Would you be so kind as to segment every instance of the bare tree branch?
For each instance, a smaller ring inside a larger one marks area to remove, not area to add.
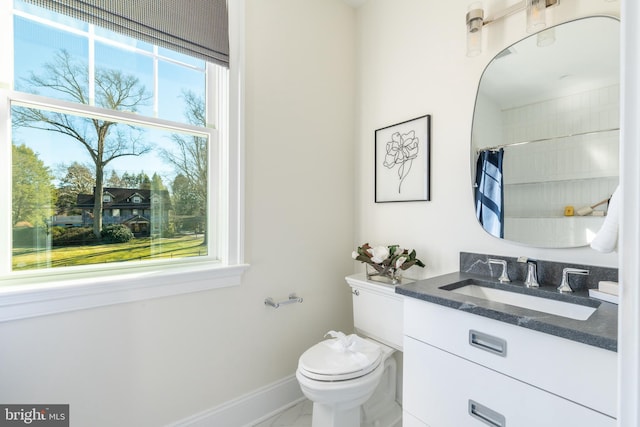
[[[94,234],[99,237],[102,226],[102,197],[105,166],[114,159],[126,156],[139,156],[149,152],[153,146],[143,140],[141,128],[104,120],[83,118],[67,114],[20,107],[14,110],[13,120],[15,125],[53,132],[67,136],[79,142],[87,151],[91,157],[95,168]],[[87,65],[71,56],[66,50],[61,50],[43,67],[45,71],[40,75],[32,73],[24,82],[33,93],[43,89],[55,91],[59,98],[89,105],[89,75]],[[96,105],[109,109],[135,112],[139,106],[144,104],[151,98],[137,77],[125,74],[115,69],[95,69]]]

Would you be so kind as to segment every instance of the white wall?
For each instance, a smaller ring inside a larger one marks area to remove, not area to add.
[[[72,426],[157,426],[188,417],[293,374],[300,354],[330,329],[351,330],[350,292],[343,278],[352,271],[353,218],[353,157],[355,64],[354,53],[355,10],[338,0],[246,0],[246,259],[252,266],[238,287],[10,322],[0,324],[0,403],[70,403]],[[294,290],[305,302],[276,309],[264,307],[265,296],[281,300]]]
[[[527,35],[524,13],[519,13],[485,28],[483,53],[479,57],[467,58],[465,54],[466,41],[464,20],[469,0],[434,2],[419,0],[370,0],[358,9],[358,103],[360,107],[356,156],[357,168],[356,243],[388,244],[395,243],[416,249],[419,257],[427,264],[426,269],[410,272],[419,277],[428,277],[458,270],[459,251],[465,251],[510,256],[525,256],[542,259],[618,267],[618,254],[600,254],[588,248],[568,249],[537,249],[504,242],[490,236],[481,229],[474,216],[469,165],[471,124],[477,86],[483,69],[496,53]],[[431,202],[375,204],[373,194],[373,130],[425,114],[432,114],[431,169]],[[619,2],[604,2],[600,0],[565,0],[549,11],[548,21],[552,24],[598,13],[619,16]],[[484,1],[486,15],[491,16],[498,10],[515,2]]]

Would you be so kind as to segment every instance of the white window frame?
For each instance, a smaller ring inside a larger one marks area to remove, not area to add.
[[[217,186],[224,197],[210,197],[210,203],[222,202],[222,214],[211,227],[224,231],[218,234],[217,262],[184,259],[177,263],[153,263],[142,266],[127,265],[125,269],[119,269],[113,264],[77,268],[71,273],[56,274],[56,269],[48,269],[39,274],[29,274],[19,278],[0,279],[0,322],[89,308],[182,294],[239,285],[242,275],[249,265],[244,263],[244,175],[244,18],[245,0],[228,1],[230,30],[229,105],[228,117],[220,118],[229,121],[228,136],[229,144],[220,151],[219,165],[221,172]],[[12,91],[13,67],[0,67],[0,159],[10,159],[11,148],[9,106],[11,101],[33,103],[43,102],[38,96]],[[13,57],[13,30],[12,1],[0,2],[0,44],[3,57]],[[10,206],[10,191],[3,191],[11,186],[10,163],[0,166],[0,206]],[[0,210],[0,228],[10,223],[10,209]],[[11,254],[11,245],[9,239],[0,240],[0,253]],[[74,108],[70,103],[46,99],[46,105],[53,103],[62,108]],[[109,112],[122,120],[133,120],[133,115],[123,112]],[[211,137],[215,140],[217,132],[210,128]],[[100,109],[95,109],[100,114],[105,113]],[[212,80],[206,84],[211,88]]]

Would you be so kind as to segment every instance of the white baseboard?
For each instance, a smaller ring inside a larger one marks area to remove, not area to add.
[[[303,396],[296,378],[292,375],[242,396],[169,425],[166,427],[219,427],[223,426],[234,427],[247,427],[266,419],[300,401]]]

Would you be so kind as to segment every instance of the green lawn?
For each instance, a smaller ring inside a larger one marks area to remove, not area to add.
[[[203,245],[204,235],[197,236],[183,236],[175,238],[135,238],[126,243],[102,244],[83,246],[57,247],[53,248],[49,251],[45,250],[30,250],[22,248],[13,250],[12,265],[14,270],[27,270],[45,268],[82,265],[114,262],[168,258],[179,258],[206,255],[208,249]]]

